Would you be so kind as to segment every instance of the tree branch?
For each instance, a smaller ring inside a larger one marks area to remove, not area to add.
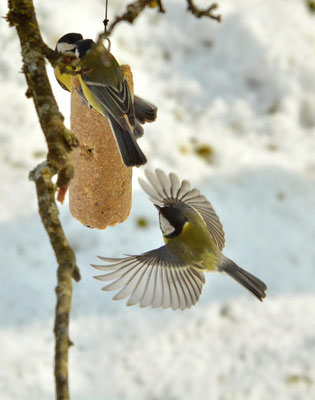
[[[110,36],[110,35],[117,24],[123,21],[129,22],[131,25],[134,21],[141,13],[146,7],[150,7],[153,8],[158,7],[158,11],[162,13],[165,13],[165,11],[162,4],[162,0],[138,0],[127,5],[127,8],[125,13],[121,15],[116,17],[114,21],[110,24],[109,28],[106,33],[106,36]]]
[[[118,23],[123,21],[128,22],[132,24],[135,20],[143,11],[147,7],[154,8],[158,8],[158,12],[165,13],[165,10],[161,0],[137,0],[132,3],[128,4],[125,12],[121,15],[116,17],[109,27],[106,31],[105,36],[109,37],[112,32]],[[187,0],[188,7],[187,9],[194,15],[198,18],[200,18],[204,16],[218,21],[219,23],[221,20],[221,15],[214,15],[212,12],[219,7],[217,4],[213,4],[204,10],[200,9],[194,4],[193,0]],[[106,28],[109,20],[106,19],[103,21]]]
[[[215,3],[208,7],[204,9],[200,9],[195,5],[193,0],[187,0],[188,7],[187,9],[194,15],[198,18],[205,17],[203,16],[219,21],[217,22],[221,22],[221,15],[213,15],[213,13],[212,12],[218,8],[218,5],[216,4]]]
[[[11,26],[15,26],[21,43],[23,66],[23,70],[28,86],[27,97],[32,97],[48,147],[47,161],[41,164],[30,173],[30,179],[34,181],[36,186],[40,215],[44,226],[48,234],[57,259],[58,265],[57,277],[58,281],[56,289],[57,299],[54,330],[55,334],[55,372],[56,394],[58,400],[69,400],[68,377],[68,348],[71,343],[69,339],[69,318],[71,306],[72,288],[72,278],[78,281],[81,277],[76,264],[75,256],[66,238],[59,220],[57,207],[55,201],[55,193],[56,187],[51,180],[54,175],[58,174],[57,185],[66,187],[73,175],[73,169],[69,157],[72,148],[78,145],[75,135],[66,128],[63,123],[64,118],[59,111],[57,104],[52,93],[45,66],[45,54],[51,62],[56,62],[59,56],[44,43],[41,37],[32,0],[9,0],[9,12],[6,18]]]
[[[46,161],[36,167],[30,174],[30,179],[35,182],[39,204],[39,212],[46,230],[47,231],[59,265],[57,273],[58,281],[56,289],[57,300],[54,329],[55,337],[55,370],[56,396],[58,400],[69,400],[68,377],[68,348],[72,344],[69,338],[69,320],[71,307],[72,289],[72,277],[77,281],[80,280],[80,274],[76,265],[75,256],[65,236],[58,216],[59,212],[55,202],[55,192],[56,188],[51,179],[54,174],[51,168]]]

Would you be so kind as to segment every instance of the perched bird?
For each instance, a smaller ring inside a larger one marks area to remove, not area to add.
[[[140,97],[135,95],[134,98],[134,108],[136,120],[136,126],[133,133],[137,139],[143,135],[143,129],[140,124],[143,124],[147,122],[154,122],[157,117],[157,107],[150,102]],[[82,35],[78,33],[69,33],[64,35],[57,41],[55,51],[61,54],[75,56],[76,42],[83,39]],[[56,79],[62,88],[68,91],[71,91],[71,74],[65,72],[61,74],[60,66],[56,66],[54,71]],[[88,103],[84,96],[81,86],[79,86],[77,90],[81,98],[83,103],[88,105]],[[65,69],[71,72],[74,69],[70,66]],[[93,40],[91,43],[94,44]]]
[[[137,143],[136,138],[141,136],[144,130],[136,120],[134,104],[134,100],[130,92],[128,84],[122,71],[118,63],[112,54],[102,45],[101,50],[91,39],[85,40],[81,40],[76,43],[76,56],[81,59],[76,69],[79,73],[79,80],[84,95],[90,106],[109,119],[123,162],[127,166],[139,166],[145,164],[147,160],[144,154]],[[146,110],[141,110],[141,119],[145,121],[146,117]]]
[[[127,305],[138,304],[142,307],[150,306],[185,310],[198,302],[205,281],[204,272],[209,271],[217,271],[226,273],[247,289],[261,301],[265,298],[266,284],[240,267],[221,253],[225,243],[223,227],[212,206],[202,194],[196,189],[191,189],[188,181],[184,180],[180,182],[177,176],[172,172],[168,176],[161,170],[157,169],[154,173],[146,171],[146,176],[149,183],[139,178],[140,184],[158,210],[160,227],[162,232],[165,245],[157,249],[152,250],[139,255],[133,255],[122,258],[116,258],[98,257],[102,260],[111,263],[107,265],[92,265],[96,268],[108,272],[104,275],[94,277],[103,281],[115,281],[102,288],[107,291],[121,289],[113,298],[117,300],[129,297]]]
[[[83,39],[82,35],[79,33],[69,33],[64,35],[58,40],[56,44],[55,51],[65,56],[69,55],[70,56],[75,56],[76,42]],[[54,68],[55,77],[62,88],[70,92],[71,92],[71,74],[66,72],[62,72],[59,65]],[[73,72],[75,68],[70,65],[65,66],[66,71]]]

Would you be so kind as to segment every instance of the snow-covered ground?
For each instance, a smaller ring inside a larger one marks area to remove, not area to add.
[[[127,222],[104,231],[88,230],[70,216],[67,204],[60,206],[61,219],[82,273],[82,281],[74,286],[71,338],[75,345],[70,350],[70,386],[73,399],[153,400],[266,400],[307,400],[315,398],[315,29],[315,15],[310,14],[302,0],[246,0],[220,1],[221,24],[205,19],[198,20],[185,11],[185,0],[165,1],[166,15],[157,14],[155,10],[147,10],[132,27],[121,23],[112,38],[112,50],[121,63],[129,63],[133,70],[136,93],[159,105],[158,121],[145,127],[145,135],[140,144],[149,160],[148,167],[177,172],[180,177],[189,179],[211,201],[223,224],[226,235],[226,255],[265,281],[268,286],[267,298],[262,304],[226,276],[208,274],[202,296],[196,306],[184,312],[124,306],[124,302],[111,301],[112,293],[101,292],[102,283],[91,278],[96,274],[89,264],[97,262],[96,255],[115,256],[146,251],[162,244],[156,211],[139,186],[136,178],[143,174],[143,168],[134,170],[134,192],[132,213]],[[0,247],[1,255],[0,284],[0,400],[50,400],[54,398],[53,373],[53,316],[55,303],[56,261],[38,215],[34,185],[27,180],[28,171],[45,157],[46,146],[31,101],[25,98],[26,85],[21,70],[20,50],[15,30],[0,22],[1,49],[0,136],[0,165],[2,179],[0,189]],[[52,48],[60,35],[75,30],[93,39],[102,27],[104,1],[58,0],[44,2],[37,0],[35,4],[44,38]],[[62,111],[69,122],[69,97],[54,81],[52,71],[48,66],[54,91]],[[126,3],[121,0],[110,0],[110,16],[123,10]],[[200,146],[209,146],[209,154],[203,158],[197,153]],[[140,217],[148,221],[147,227],[141,227],[136,223]],[[2,1],[0,14],[5,16],[6,10]]]

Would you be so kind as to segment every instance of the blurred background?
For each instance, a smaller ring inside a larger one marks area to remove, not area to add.
[[[81,271],[82,280],[74,285],[70,332],[74,346],[70,348],[70,388],[73,399],[198,400],[261,400],[268,399],[303,400],[315,398],[315,41],[315,15],[304,0],[222,0],[218,4],[223,23],[207,19],[198,19],[187,12],[185,0],[165,0],[166,14],[158,14],[155,9],[147,9],[132,26],[121,22],[112,36],[112,51],[120,63],[128,63],[133,71],[136,93],[159,106],[158,121],[146,126],[140,145],[149,160],[148,167],[174,171],[183,179],[188,179],[211,201],[223,224],[226,236],[225,255],[266,282],[268,286],[267,298],[262,304],[225,275],[209,274],[200,299],[196,306],[185,312],[125,306],[124,301],[112,301],[112,292],[101,292],[102,283],[93,279],[96,272],[89,264],[97,262],[97,255],[113,257],[144,252],[162,244],[157,212],[138,185],[137,178],[143,175],[143,168],[134,170],[134,189],[132,213],[126,222],[104,231],[89,230],[71,217],[67,201],[60,207],[60,217]],[[32,101],[25,98],[26,84],[21,69],[20,47],[16,32],[3,19],[0,23],[1,50],[0,133],[0,164],[1,172],[0,199],[0,355],[0,400],[49,400],[54,398],[53,363],[53,330],[56,278],[56,261],[38,214],[34,183],[28,181],[28,172],[46,157],[46,146]],[[95,39],[103,27],[105,1],[37,0],[35,6],[44,41],[53,48],[59,37],[68,32],[81,32],[85,38]],[[69,126],[70,97],[54,80],[52,68],[47,65],[54,93]],[[109,0],[109,18],[124,11],[127,2],[120,0]],[[7,11],[2,1],[0,13],[4,17]],[[197,5],[204,7],[211,2],[199,1]]]

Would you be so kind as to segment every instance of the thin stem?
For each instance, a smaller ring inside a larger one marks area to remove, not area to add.
[[[107,35],[107,26],[109,21],[108,16],[108,0],[106,0],[105,9],[105,18],[103,22],[104,26],[104,34]]]
[[[137,0],[127,5],[126,11],[121,15],[117,16],[114,20],[110,25],[108,31],[107,28],[108,19],[105,28],[105,33],[108,38],[118,23],[124,21],[132,24],[144,10],[147,7],[153,8],[157,8],[159,13],[164,13],[166,12],[162,2],[162,0]],[[194,15],[198,18],[207,17],[218,21],[219,23],[221,20],[221,15],[214,15],[213,11],[218,8],[218,5],[214,3],[208,7],[204,9],[200,9],[195,5],[193,0],[187,0],[187,9]]]
[[[116,17],[109,27],[108,31],[107,32],[107,36],[111,36],[110,35],[118,23],[122,22],[123,21],[129,22],[131,24],[133,23],[135,19],[139,16],[146,7],[153,7],[157,6],[159,12],[164,13],[165,11],[162,4],[162,0],[154,1],[156,0],[137,0],[132,3],[128,4],[127,7],[126,11],[121,15]]]
[[[217,3],[216,5],[215,3],[204,9],[201,9],[199,8],[195,5],[193,0],[187,0],[188,10],[194,15],[198,18],[205,17],[207,17],[219,21],[217,22],[221,22],[221,15],[214,15],[213,13],[214,9],[215,11],[218,7]]]

